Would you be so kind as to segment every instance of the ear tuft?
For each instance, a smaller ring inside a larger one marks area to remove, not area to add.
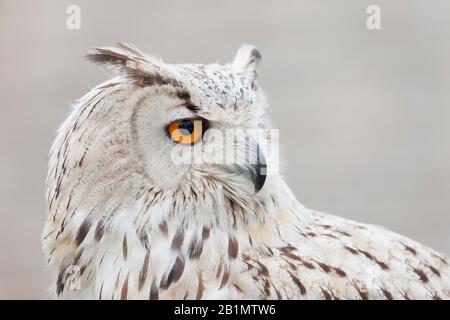
[[[116,66],[125,66],[126,62],[129,58],[126,53],[121,50],[117,48],[109,48],[103,47],[101,48],[96,48],[88,53],[86,57],[89,61],[100,64],[108,64]]]
[[[132,45],[123,43],[117,43],[118,47],[102,47],[94,49],[85,56],[90,61],[111,67],[115,72],[127,77],[135,84],[141,87],[155,85],[162,85],[181,86],[181,84],[174,74],[168,70],[166,66],[162,61],[147,55]]]
[[[85,56],[90,61],[100,64],[109,66],[116,70],[116,71],[128,74],[132,73],[134,74],[138,71],[145,71],[146,68],[151,67],[157,67],[157,63],[134,46],[123,43],[117,43],[118,47],[103,47],[95,48]]]
[[[244,44],[239,49],[237,53],[233,62],[233,68],[238,71],[244,72],[248,70],[249,71],[258,71],[261,59],[261,55],[258,49],[254,45]]]

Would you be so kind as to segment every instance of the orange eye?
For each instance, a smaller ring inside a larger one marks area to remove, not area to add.
[[[171,140],[177,143],[186,144],[193,144],[201,138],[206,129],[207,125],[206,120],[199,118],[192,118],[190,119],[182,119],[174,121],[168,125],[166,129],[169,136]]]

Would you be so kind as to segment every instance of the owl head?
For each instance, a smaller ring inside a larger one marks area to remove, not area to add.
[[[232,197],[243,198],[261,194],[266,181],[267,157],[261,145],[261,140],[267,141],[269,125],[266,115],[266,98],[257,82],[258,68],[261,58],[259,51],[251,45],[242,45],[232,62],[224,65],[214,64],[168,64],[148,55],[131,45],[119,44],[117,48],[107,47],[95,49],[86,56],[89,60],[106,66],[116,74],[114,78],[98,86],[81,99],[72,114],[63,125],[53,149],[53,162],[50,166],[56,168],[49,175],[59,170],[73,175],[72,185],[86,186],[84,195],[99,198],[99,192],[106,194],[117,186],[129,183],[128,188],[144,184],[165,191],[188,190],[201,192],[207,188],[216,192],[219,188]],[[58,181],[54,181],[54,191],[58,186]]]

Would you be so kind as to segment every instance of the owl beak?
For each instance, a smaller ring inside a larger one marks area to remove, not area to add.
[[[257,193],[262,189],[264,185],[266,180],[267,170],[267,164],[264,155],[260,149],[259,145],[257,148],[257,163],[252,165],[252,181],[255,187],[255,193]]]
[[[253,184],[255,189],[255,193],[258,193],[263,187],[265,183],[267,174],[267,165],[265,157],[258,144],[256,147],[256,161],[252,161],[251,163],[247,163],[242,165],[234,165],[237,167],[238,171],[244,174],[249,177],[249,178]]]

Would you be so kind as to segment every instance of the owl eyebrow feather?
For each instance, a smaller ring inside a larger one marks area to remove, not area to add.
[[[179,90],[176,92],[176,96],[180,99],[185,101],[184,103],[179,106],[181,106],[185,107],[189,110],[193,111],[194,112],[200,111],[201,109],[200,107],[192,103],[190,95],[188,91],[184,90]]]
[[[133,79],[135,84],[141,87],[151,86],[158,85],[171,85],[175,87],[178,87],[182,85],[175,79],[166,77],[165,77],[159,74],[151,74],[143,72],[139,70],[133,70],[127,72],[129,76]]]
[[[196,112],[200,110],[200,107],[190,104],[186,104],[185,107],[190,110],[194,112]]]
[[[184,90],[180,90],[176,92],[177,97],[180,99],[185,100],[190,103],[190,95],[188,91]]]

